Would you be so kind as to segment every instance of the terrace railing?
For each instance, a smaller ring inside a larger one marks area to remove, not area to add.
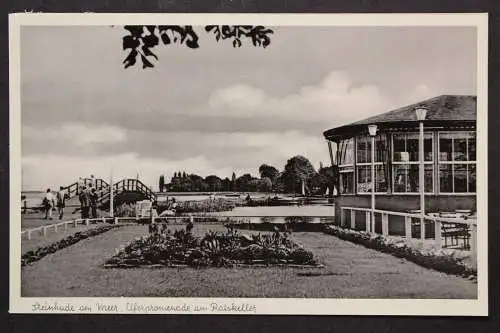
[[[370,208],[350,207],[340,207],[341,214],[340,219],[341,226],[357,230],[362,230],[386,236],[391,235],[403,236],[409,239],[416,238],[423,240],[428,239],[434,240],[437,248],[459,248],[477,253],[477,220],[470,218],[466,219],[462,218],[453,218],[430,215],[425,215],[424,221],[421,225],[421,215],[417,213],[409,213],[374,209],[375,221],[371,221],[371,214],[372,210]],[[396,222],[394,217],[398,217],[400,221]],[[388,218],[392,215],[393,219]],[[398,228],[395,224],[399,224]]]

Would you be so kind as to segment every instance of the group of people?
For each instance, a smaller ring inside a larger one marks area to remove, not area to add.
[[[58,192],[54,195],[50,188],[46,190],[46,194],[43,200],[43,206],[45,213],[44,219],[48,219],[53,220],[52,216],[54,208],[57,208],[57,212],[60,220],[62,219],[64,214],[65,202],[67,198],[68,200],[68,195],[62,186],[61,186]]]
[[[93,218],[97,218],[97,207],[98,195],[95,188],[90,187],[82,186],[79,192],[79,199],[81,207],[81,217],[84,219],[92,217]]]
[[[87,183],[81,176],[78,185],[78,192],[81,210],[81,218],[97,218],[97,208],[98,194],[95,189],[96,181],[92,175],[90,181]],[[45,215],[44,219],[53,219],[52,215],[55,208],[57,208],[58,219],[62,219],[64,214],[64,209],[66,204],[66,200],[69,199],[69,193],[66,192],[65,187],[61,186],[58,192],[53,193],[50,188],[46,190],[46,193],[43,199],[42,205],[44,210]]]

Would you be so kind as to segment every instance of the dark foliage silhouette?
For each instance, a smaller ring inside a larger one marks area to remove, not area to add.
[[[123,63],[126,68],[133,66],[137,63],[137,58],[139,55],[144,68],[150,68],[154,67],[152,59],[158,60],[158,56],[152,50],[162,42],[164,45],[175,44],[180,44],[192,49],[196,49],[200,47],[198,34],[190,25],[182,26],[167,25],[153,26],[150,25],[146,26],[141,25],[137,26],[128,25],[123,28],[128,31],[128,35],[123,37],[123,49],[129,52]],[[232,41],[233,47],[237,48],[242,46],[242,40],[250,40],[253,46],[266,48],[271,42],[269,35],[273,34],[273,30],[260,26],[248,26],[208,25],[204,29],[206,33],[214,34],[217,42],[227,40]]]

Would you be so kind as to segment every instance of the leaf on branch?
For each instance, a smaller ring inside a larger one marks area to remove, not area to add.
[[[124,26],[124,29],[129,31],[132,36],[137,37],[141,37],[141,36],[143,32],[144,31],[143,26],[133,26],[128,25]]]
[[[148,47],[144,46],[142,46],[142,49],[145,56],[153,56],[157,61],[158,59],[157,55],[155,55]]]
[[[165,32],[161,34],[161,38],[165,46],[166,45],[167,45],[171,43],[171,41],[167,33]]]
[[[159,44],[159,38],[155,35],[153,33],[142,38],[143,43],[148,47],[153,47]]]
[[[125,68],[127,68],[134,65],[136,62],[136,58],[138,54],[137,50],[133,49],[135,50],[130,51],[129,55],[126,58],[123,63],[125,64]]]
[[[141,59],[143,63],[143,69],[148,68],[153,68],[154,66],[145,56],[141,54]]]
[[[123,37],[123,50],[130,49],[134,49],[138,47],[140,43],[139,41],[136,37],[129,35]]]
[[[233,43],[233,47],[241,47],[242,43],[241,43],[240,39],[234,39]]]

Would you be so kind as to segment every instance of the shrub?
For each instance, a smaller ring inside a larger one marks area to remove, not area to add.
[[[477,276],[477,268],[467,262],[468,253],[463,253],[466,251],[458,251],[449,249],[425,248],[419,244],[403,238],[370,234],[365,232],[342,228],[331,225],[325,228],[325,232],[329,234],[334,235],[344,240],[350,241],[379,251],[391,254],[397,257],[404,258],[422,266],[427,268],[431,268],[442,272],[466,277]]]

